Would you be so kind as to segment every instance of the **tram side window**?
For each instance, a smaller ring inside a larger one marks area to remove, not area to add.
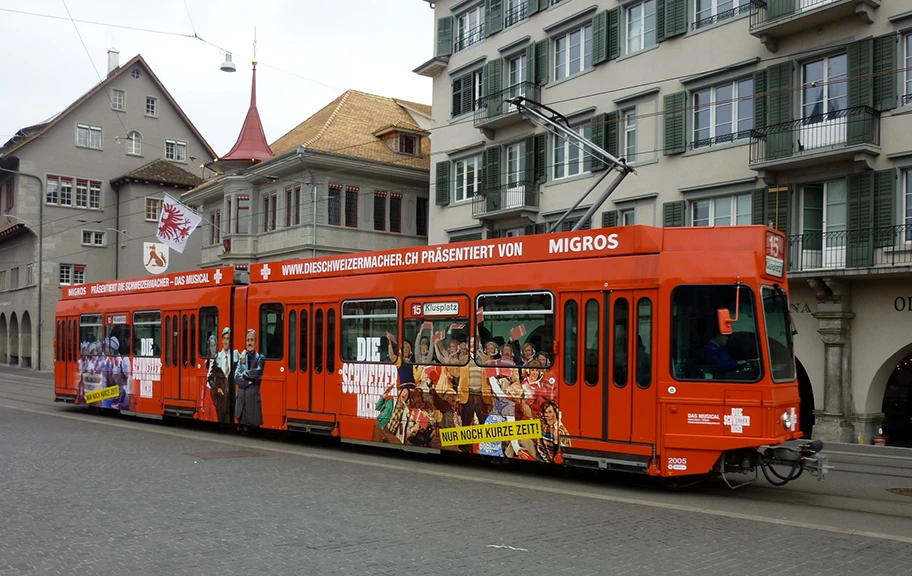
[[[555,330],[554,297],[550,292],[535,292],[514,294],[484,294],[478,296],[476,304],[477,339],[476,346],[481,353],[477,354],[476,361],[482,364],[490,363],[524,365],[535,359],[545,360],[548,367],[553,362],[550,354],[553,349]]]
[[[780,287],[763,286],[761,290],[765,323],[767,331],[771,370],[774,381],[779,382],[789,382],[795,379],[795,364],[793,342],[793,330],[788,303],[787,293]]]
[[[671,358],[673,375],[676,379],[691,380],[757,381],[760,377],[755,298],[753,291],[742,284],[738,298],[739,304],[736,311],[736,285],[718,285],[714,286],[679,286],[672,291],[671,344]],[[720,335],[717,310],[721,308],[728,309],[734,321],[731,335]]]
[[[221,346],[221,338],[218,326],[218,307],[204,307],[199,309],[199,327],[198,331],[199,337],[199,356],[202,358],[214,358]]]
[[[131,339],[131,331],[128,323],[129,317],[127,314],[114,316],[110,318],[111,323],[107,324],[107,333],[105,343],[109,351],[108,354],[113,355],[129,355],[129,350]]]
[[[80,356],[94,356],[103,354],[103,335],[102,316],[99,314],[86,314],[80,316]]]
[[[133,338],[132,347],[134,356],[145,357],[159,357],[161,354],[162,332],[162,320],[160,311],[143,311],[133,313]]]
[[[260,352],[266,359],[277,360],[283,358],[284,338],[284,309],[282,304],[276,303],[267,303],[260,306],[260,326],[259,331],[260,345]]]
[[[341,307],[341,356],[344,362],[393,362],[398,352],[398,346],[391,346],[391,340],[398,341],[398,302],[394,299],[374,299],[376,300],[343,301]]]
[[[470,322],[469,317],[450,317],[444,318],[426,317],[408,318],[405,323],[403,345],[406,358],[410,356],[413,362],[423,365],[428,364],[436,364],[456,366],[463,366],[467,364],[469,356]]]
[[[642,388],[648,388],[651,384],[652,329],[652,318],[653,316],[651,299],[646,298],[640,298],[637,304],[637,338],[636,361],[636,384]]]

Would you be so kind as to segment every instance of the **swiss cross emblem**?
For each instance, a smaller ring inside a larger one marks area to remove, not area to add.
[[[217,285],[221,283],[220,282],[223,276],[220,270],[221,269],[216,269],[215,273],[213,275],[214,280]]]
[[[268,264],[265,264],[261,269],[261,275],[264,280],[268,280],[269,277],[272,271],[271,270]]]
[[[743,416],[743,408],[732,408],[730,415],[724,415],[724,424],[731,427],[731,433],[743,433],[743,426],[750,426],[750,416]]]

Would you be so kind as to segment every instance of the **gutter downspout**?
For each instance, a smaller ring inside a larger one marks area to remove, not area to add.
[[[120,202],[119,199],[120,190],[116,188],[116,206],[115,227],[117,231],[115,234],[115,279],[119,279],[119,255],[120,233],[121,227],[119,223]]]
[[[19,171],[17,175],[33,178],[38,182],[39,188],[38,258],[38,301],[37,310],[38,320],[37,343],[37,359],[36,370],[41,371],[43,317],[42,312],[43,263],[43,208],[45,201],[43,185],[43,181],[38,176]]]

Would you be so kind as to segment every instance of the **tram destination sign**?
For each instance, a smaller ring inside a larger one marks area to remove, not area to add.
[[[221,267],[217,268],[122,280],[101,282],[74,286],[67,286],[63,288],[62,299],[76,299],[142,293],[153,293],[163,291],[229,285],[234,283],[234,267]]]

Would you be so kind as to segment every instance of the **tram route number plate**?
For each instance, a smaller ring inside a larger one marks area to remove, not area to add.
[[[768,230],[766,236],[766,249],[765,270],[766,274],[782,278],[784,274],[784,250],[782,237]]]

